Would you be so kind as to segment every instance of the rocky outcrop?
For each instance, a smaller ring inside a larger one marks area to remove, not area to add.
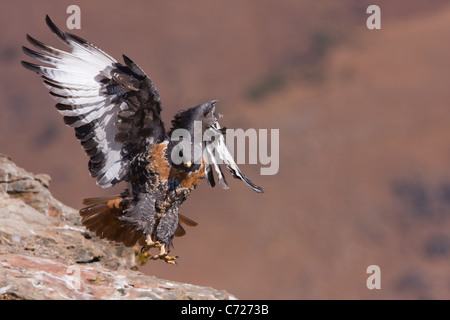
[[[99,239],[85,229],[81,224],[78,212],[53,198],[48,189],[50,177],[45,174],[34,175],[17,166],[6,156],[0,154],[0,299],[157,299],[236,299],[224,291],[161,279],[146,275],[136,270],[135,255],[133,248],[127,248],[122,245]]]

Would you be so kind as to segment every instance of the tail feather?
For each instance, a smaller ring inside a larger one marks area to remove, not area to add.
[[[187,217],[181,214],[178,214],[179,220],[179,222],[183,223],[188,226],[193,227],[194,227],[198,225],[198,223]]]
[[[182,223],[188,226],[193,227],[197,226],[198,224],[198,223],[187,217],[181,214],[178,214],[179,223],[175,232],[175,236],[178,237],[184,236],[187,233],[181,224]]]
[[[184,236],[186,233],[185,229],[180,225],[182,224],[178,224],[177,228],[175,232],[175,236],[178,237]]]
[[[82,218],[82,224],[89,230],[95,233],[99,237],[118,242],[122,242],[126,247],[134,246],[137,242],[141,245],[145,245],[145,236],[143,232],[137,229],[131,224],[127,223],[120,219],[123,214],[123,198],[119,195],[113,195],[115,196],[96,197],[84,199],[83,204],[87,206],[79,211]],[[179,222],[174,236],[181,237],[187,233],[181,225],[181,223],[191,227],[197,226],[198,223],[183,215],[179,214]]]
[[[138,242],[141,244],[145,243],[145,235],[140,231],[134,229],[132,225],[125,223],[119,219],[123,213],[123,199],[119,194],[114,196],[100,197],[84,199],[83,204],[88,206],[80,210],[83,225],[89,230],[96,233],[99,237],[118,242],[122,242],[124,245],[129,247],[134,245]]]
[[[119,195],[115,195],[113,196],[95,197],[83,199],[83,204],[87,206],[91,206],[95,204],[102,204],[107,202],[111,200],[121,199],[123,198]]]

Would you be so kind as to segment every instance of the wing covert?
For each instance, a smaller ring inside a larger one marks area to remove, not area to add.
[[[74,128],[77,137],[89,158],[89,169],[91,176],[96,178],[98,184],[105,188],[124,180],[130,181],[131,163],[155,144],[164,140],[165,134],[164,124],[161,119],[161,108],[160,97],[151,80],[137,64],[124,55],[124,64],[120,63],[96,46],[77,36],[62,31],[46,16],[46,22],[52,32],[72,50],[68,52],[48,46],[28,35],[27,39],[38,51],[23,47],[24,53],[32,58],[47,65],[42,65],[21,61],[24,67],[41,75],[52,97],[57,102],[56,107],[67,125]]]

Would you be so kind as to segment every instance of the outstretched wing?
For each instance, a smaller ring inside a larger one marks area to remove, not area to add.
[[[64,122],[75,129],[76,135],[89,158],[89,169],[91,176],[96,178],[98,184],[105,188],[124,180],[129,181],[132,175],[140,172],[131,173],[131,168],[144,167],[142,156],[155,144],[164,140],[165,132],[161,116],[160,96],[150,79],[139,66],[123,55],[125,65],[123,65],[94,45],[75,35],[60,31],[47,15],[46,22],[50,29],[67,45],[72,49],[70,53],[46,45],[28,35],[27,39],[39,52],[23,47],[24,54],[51,66],[45,66],[23,61],[23,66],[41,75],[52,96],[57,102],[56,108],[64,117]],[[132,166],[130,162],[138,162],[138,166]]]
[[[212,170],[213,168],[218,177],[219,183],[225,190],[229,188],[219,164],[225,164],[228,170],[232,173],[233,177],[242,181],[248,186],[258,193],[263,193],[264,191],[262,188],[256,185],[244,174],[241,171],[235,162],[225,143],[224,136],[219,123],[217,120],[209,128],[211,137],[215,137],[211,141],[207,141],[205,147],[206,162],[205,173],[208,184],[213,188],[215,185],[214,175]]]
[[[175,129],[182,128],[187,130],[191,133],[191,137],[195,134],[194,123],[199,120],[202,124],[202,136],[204,140],[202,147],[204,151],[202,152],[205,163],[205,175],[208,183],[211,187],[215,187],[215,182],[213,170],[215,171],[218,177],[219,183],[224,189],[229,189],[223,173],[219,164],[225,164],[227,168],[232,174],[234,178],[241,180],[255,191],[259,193],[264,193],[263,189],[255,184],[245,175],[239,169],[226,145],[224,137],[225,130],[221,128],[218,120],[222,116],[214,114],[216,100],[212,100],[185,111],[181,111],[177,114],[172,122],[173,127],[169,133],[169,136]]]

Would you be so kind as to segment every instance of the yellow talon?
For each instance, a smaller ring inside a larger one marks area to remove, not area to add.
[[[145,252],[146,251],[147,251],[151,248],[161,248],[162,244],[158,241],[153,241],[150,235],[147,235],[146,240]]]
[[[175,261],[178,257],[177,256],[173,257],[166,256],[164,259],[166,263],[175,265],[178,263]]]
[[[168,256],[168,253],[165,248],[165,245],[161,244],[160,249],[160,253],[157,255],[152,256],[150,259],[155,260],[156,260],[160,259],[165,261],[166,263],[175,265],[176,263],[176,261],[175,260],[179,257],[175,256]]]
[[[160,259],[165,261],[166,263],[171,264],[176,264],[175,260],[179,257],[177,256],[168,256],[168,251],[166,251],[165,247],[166,246],[158,241],[153,241],[150,235],[146,235],[146,245],[142,247],[139,255],[137,255],[138,259],[141,263],[141,265],[143,264],[150,259],[152,260],[156,260]],[[160,250],[159,254],[155,255],[152,256],[149,252],[151,248],[159,248]]]

